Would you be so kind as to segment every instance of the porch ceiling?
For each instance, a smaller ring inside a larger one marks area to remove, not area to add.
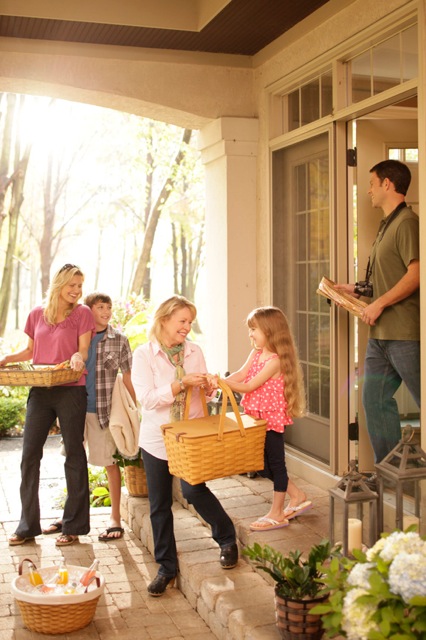
[[[92,0],[75,0],[71,4],[50,0],[2,0],[0,12],[0,37],[53,41],[201,52],[232,54],[252,56],[325,4],[328,0]]]

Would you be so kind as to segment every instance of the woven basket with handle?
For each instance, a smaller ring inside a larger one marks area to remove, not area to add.
[[[99,599],[103,592],[105,583],[103,576],[98,571],[93,583],[87,587],[84,593],[65,595],[48,595],[26,591],[29,582],[27,573],[23,573],[22,566],[26,560],[35,564],[25,557],[19,564],[19,575],[12,581],[11,589],[19,607],[23,621],[26,627],[32,631],[45,634],[53,635],[69,633],[81,629],[86,626],[92,621]],[[52,581],[58,569],[55,565],[50,567],[42,568],[38,571],[46,584]],[[85,567],[68,565],[69,572],[85,572]]]
[[[200,394],[204,410],[204,417],[188,419],[192,387],[188,389],[183,420],[162,426],[168,458],[169,472],[193,485],[217,478],[264,469],[264,445],[266,433],[266,421],[253,418],[247,415],[241,415],[233,394],[226,382],[219,380],[219,386],[223,393],[221,414],[209,416],[204,393],[200,388]],[[226,409],[229,399],[234,412],[226,414]]]
[[[148,497],[148,490],[145,470],[140,462],[140,466],[129,465],[124,466],[124,477],[125,485],[130,496],[135,497]]]

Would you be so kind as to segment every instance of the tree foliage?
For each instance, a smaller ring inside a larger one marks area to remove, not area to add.
[[[180,293],[194,299],[204,251],[204,196],[203,169],[190,130],[116,111],[50,98],[4,94],[1,101],[0,130],[2,145],[0,155],[0,275],[2,282],[0,301],[1,328],[23,325],[28,312],[45,294],[52,272],[67,262],[79,264],[85,274],[85,291],[101,288],[115,298],[141,293],[144,298]],[[14,324],[10,312],[15,311]]]

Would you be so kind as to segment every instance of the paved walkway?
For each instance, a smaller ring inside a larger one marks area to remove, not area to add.
[[[40,536],[35,542],[9,548],[7,537],[15,530],[20,511],[19,495],[21,443],[19,439],[0,439],[0,640],[30,640],[47,637],[25,628],[9,588],[22,557],[30,557],[39,566],[47,566],[57,563],[62,556],[68,563],[89,566],[95,557],[100,560],[100,570],[105,578],[105,591],[97,607],[93,622],[84,629],[70,634],[50,637],[109,640],[113,638],[147,640],[279,640],[280,636],[276,628],[272,586],[265,573],[258,573],[242,558],[236,569],[225,571],[218,565],[219,550],[211,538],[209,530],[185,503],[176,484],[175,527],[180,566],[178,588],[169,589],[162,598],[153,598],[147,595],[146,586],[157,573],[157,566],[152,557],[152,539],[147,499],[130,497],[124,487],[122,495],[122,512],[125,537],[117,542],[105,543],[98,542],[98,534],[107,527],[109,508],[91,509],[91,534],[81,537],[78,544],[59,549],[55,545],[55,536]],[[210,485],[235,522],[240,548],[255,541],[266,542],[285,552],[297,548],[304,551],[328,534],[328,493],[295,478],[313,501],[315,508],[304,516],[292,521],[290,527],[260,534],[250,532],[248,525],[255,517],[266,514],[272,493],[272,484],[266,480],[237,476],[214,481]],[[42,463],[40,494],[44,526],[62,514],[58,504],[64,490],[63,459],[59,452],[59,437],[48,438]]]

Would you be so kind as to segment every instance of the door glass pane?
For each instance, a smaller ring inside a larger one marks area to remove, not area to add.
[[[328,462],[330,458],[329,431],[330,407],[330,308],[325,299],[316,292],[321,277],[329,273],[330,256],[329,167],[328,134],[323,134],[312,139],[273,153],[273,303],[283,309],[290,321],[299,350],[299,355],[305,376],[308,412],[306,417],[297,421],[297,427],[286,429],[286,442],[317,458]]]

